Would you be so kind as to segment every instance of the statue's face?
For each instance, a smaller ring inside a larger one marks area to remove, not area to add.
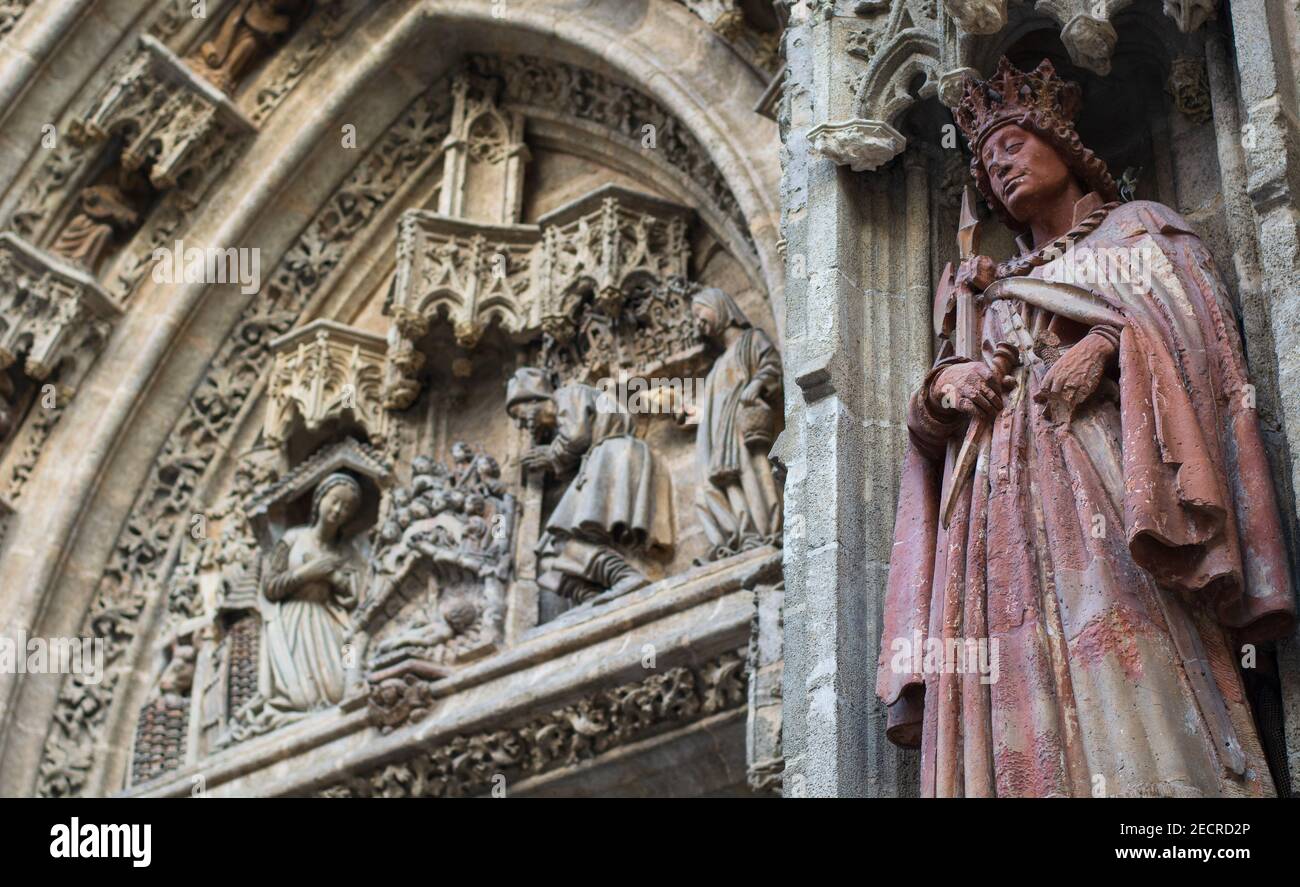
[[[697,330],[703,338],[714,338],[719,332],[720,323],[716,313],[709,306],[699,303],[694,303],[691,308],[694,316]]]
[[[539,439],[545,431],[554,427],[556,422],[555,406],[553,400],[547,398],[531,400],[516,404],[511,408],[511,414],[519,426],[529,431],[534,439]]]
[[[340,484],[329,489],[321,500],[320,509],[320,520],[325,528],[335,530],[341,528],[355,513],[359,503],[356,492],[349,486]]]
[[[1039,211],[1068,189],[1074,177],[1063,159],[1051,144],[1034,133],[1015,125],[1005,125],[991,134],[981,149],[981,160],[987,172],[993,194],[1019,223],[1030,223]]]

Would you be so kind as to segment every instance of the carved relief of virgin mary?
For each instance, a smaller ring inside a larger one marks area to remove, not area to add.
[[[349,626],[349,614],[358,604],[362,570],[342,530],[356,514],[363,498],[360,484],[348,474],[337,472],[326,477],[314,491],[310,524],[289,529],[275,547],[262,579],[264,639],[259,675],[259,692],[242,719],[243,732],[249,735],[263,732],[311,711],[340,702],[346,686],[343,650]]]

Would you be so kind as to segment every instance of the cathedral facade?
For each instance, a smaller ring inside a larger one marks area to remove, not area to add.
[[[1286,794],[1300,765],[1300,660],[1292,640],[1300,431],[1300,238],[1292,182],[1300,184],[1294,6],[1207,0],[704,0],[16,0],[0,12],[0,796],[900,796],[958,794]],[[1045,135],[1072,186],[1069,248],[1141,242],[1129,266],[1175,326],[1142,326],[1139,297],[1069,276],[1093,301],[1046,302],[1033,281],[1055,277],[993,154],[1011,127]],[[998,369],[998,411],[948,404],[931,385],[947,369],[985,360]],[[1087,717],[1108,710],[1162,751],[1137,763]],[[1093,348],[1100,357],[1088,389],[1063,408],[1051,383]],[[970,644],[976,676],[925,659],[933,640]],[[1037,556],[1022,578],[1006,567],[1013,530]],[[1185,703],[1190,739],[1147,716]],[[999,488],[1021,472],[1025,504],[999,512]],[[1026,773],[1028,747],[1060,763]]]

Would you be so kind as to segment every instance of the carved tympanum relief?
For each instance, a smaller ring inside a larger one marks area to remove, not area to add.
[[[615,601],[691,567],[691,558],[716,559],[780,540],[779,494],[764,454],[778,428],[780,358],[731,296],[691,279],[705,266],[720,283],[741,280],[719,237],[699,223],[729,219],[736,205],[730,195],[699,209],[629,187],[628,177],[592,169],[586,194],[578,187],[524,218],[529,168],[528,119],[541,90],[560,89],[584,125],[602,121],[621,139],[629,125],[609,102],[650,107],[619,85],[563,66],[476,58],[454,72],[427,108],[411,115],[420,144],[393,148],[401,163],[422,162],[412,192],[427,195],[399,216],[391,279],[347,319],[297,318],[294,312],[333,266],[309,269],[310,284],[295,285],[298,264],[281,265],[271,291],[295,290],[291,304],[265,306],[277,319],[258,327],[257,352],[237,375],[266,381],[213,405],[228,435],[239,429],[244,455],[214,489],[207,536],[180,541],[172,566],[140,581],[168,592],[168,615],[154,645],[157,676],[144,708],[131,778],[146,781],[223,749],[248,748],[276,729],[365,709],[374,728],[393,731],[428,714],[446,687],[543,625],[556,611]],[[695,400],[671,392],[650,416],[612,399],[603,379],[653,374],[686,379],[708,395],[706,433],[689,419]],[[656,109],[661,139],[695,192],[716,193],[719,181],[697,157],[690,135]],[[301,255],[341,261],[342,250],[309,225]],[[723,467],[709,480],[691,468],[697,432]],[[263,392],[256,425],[230,424],[249,391]],[[51,757],[46,782],[81,777]],[[696,515],[693,493],[707,484],[709,506]],[[693,299],[713,322],[698,328]],[[183,467],[187,443],[168,442]],[[186,472],[178,504],[198,480]],[[204,385],[199,393],[219,398],[224,387]],[[547,612],[539,593],[563,602]],[[366,223],[348,218],[349,237]],[[736,453],[721,440],[739,434]],[[592,89],[610,94],[593,106]],[[695,242],[706,259],[692,263]]]

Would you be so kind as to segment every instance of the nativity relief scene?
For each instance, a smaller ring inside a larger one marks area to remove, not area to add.
[[[198,16],[184,0],[141,0],[132,13],[100,0],[81,18],[66,4],[10,4],[0,26],[0,795],[59,797],[1291,797],[1300,779],[1300,649],[1295,615],[1300,434],[1300,240],[1294,58],[1297,16],[1219,0],[215,0]],[[98,643],[95,669],[7,669],[9,636]]]

